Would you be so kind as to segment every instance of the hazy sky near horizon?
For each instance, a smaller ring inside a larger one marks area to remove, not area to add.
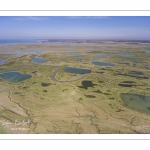
[[[4,16],[0,16],[0,39],[12,39],[10,38],[17,39],[27,38],[40,39],[86,39],[115,40],[150,40],[150,18],[149,16],[143,17],[145,16],[139,16],[134,17],[130,16],[119,16],[105,17],[99,16],[91,17],[85,16],[87,17],[75,16],[76,17],[70,16],[61,16],[55,17],[49,16],[51,17],[45,16],[28,16],[30,17],[24,16],[10,16],[8,17]]]

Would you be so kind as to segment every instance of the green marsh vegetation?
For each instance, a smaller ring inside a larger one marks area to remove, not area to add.
[[[0,54],[0,60],[8,58],[10,59],[0,66],[0,74],[11,72],[18,72],[24,75],[25,74],[32,76],[31,78],[18,82],[12,82],[8,81],[4,78],[0,78],[0,121],[11,123],[17,119],[21,121],[29,119],[29,124],[22,126],[23,127],[30,130],[20,130],[12,131],[11,128],[16,126],[11,125],[6,127],[0,123],[0,133],[16,133],[61,134],[69,133],[74,134],[79,133],[84,134],[91,133],[95,134],[106,133],[130,133],[134,134],[139,133],[150,133],[150,110],[149,101],[150,93],[149,89],[150,83],[150,76],[149,71],[150,65],[149,61],[150,57],[146,52],[150,48],[150,44],[138,44],[138,49],[133,42],[133,44],[121,43],[117,43],[111,44],[105,44],[97,46],[82,46],[82,44],[73,47],[71,46],[35,44],[27,44],[9,45],[10,50],[7,45],[0,46],[0,51],[9,51],[14,52],[18,49],[22,51],[31,52],[30,54],[21,56],[16,58],[17,54]],[[84,74],[79,74],[71,72],[64,72],[67,67],[82,69],[88,69],[92,71]],[[32,63],[32,60],[37,56],[41,59],[47,59],[47,63],[38,64]],[[114,66],[98,66],[93,64],[92,61],[115,64]],[[134,57],[128,57],[123,55],[119,56],[115,54],[134,54]],[[107,58],[97,58],[98,55],[107,56]],[[80,55],[84,56],[81,61],[78,62]],[[37,54],[33,53],[40,49],[43,50]],[[73,56],[69,56],[70,52]]]

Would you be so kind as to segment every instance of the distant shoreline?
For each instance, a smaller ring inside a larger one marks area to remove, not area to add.
[[[145,45],[145,43],[150,44],[150,40],[104,40],[90,39],[92,40],[88,39],[83,40],[85,39],[0,39],[0,45],[3,44],[37,44],[52,43],[78,43],[78,44],[82,43],[80,44],[84,43],[88,43],[103,44],[113,44],[118,43],[133,44],[140,44],[144,43]]]
[[[150,43],[150,40],[83,40],[75,39],[77,40],[73,39],[49,39],[51,40],[48,39],[46,40],[39,40],[39,43],[56,43],[57,42],[62,43],[66,42],[64,43]]]

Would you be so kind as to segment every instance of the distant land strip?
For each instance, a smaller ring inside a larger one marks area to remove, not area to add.
[[[0,10],[1,11],[150,11],[150,10]]]

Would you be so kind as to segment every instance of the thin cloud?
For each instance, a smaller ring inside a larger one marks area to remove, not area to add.
[[[40,17],[32,16],[29,16],[25,17],[14,17],[12,18],[13,20],[24,21],[28,20],[39,21],[47,20],[49,18],[47,17]]]
[[[107,19],[111,17],[106,16],[69,16],[66,18],[71,19]]]
[[[27,19],[37,21],[47,20],[49,18],[47,17],[39,17],[29,16],[31,17],[27,17]]]
[[[25,20],[25,18],[21,17],[14,17],[11,19],[21,21]]]

